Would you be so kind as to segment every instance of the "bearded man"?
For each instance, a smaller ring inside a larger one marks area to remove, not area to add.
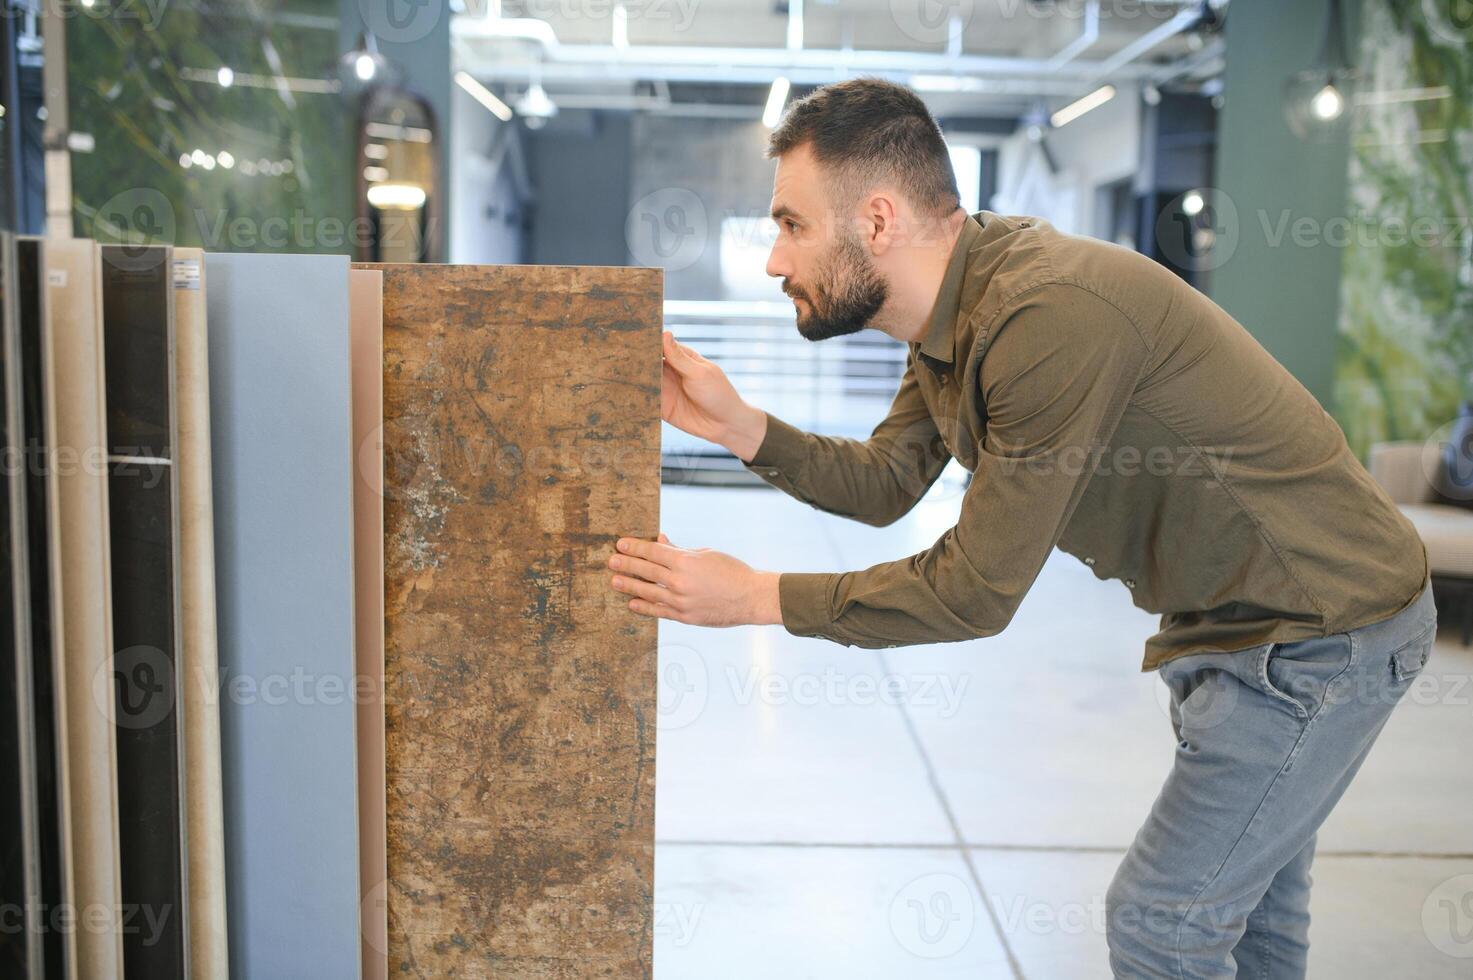
[[[1340,429],[1313,397],[1228,314],[1161,265],[1117,245],[1061,233],[1039,219],[963,211],[941,131],[915,93],[882,80],[856,79],[822,88],[790,107],[767,148],[777,165],[771,212],[779,231],[766,268],[794,301],[798,331],[815,342],[872,327],[908,344],[906,367],[891,409],[866,441],[807,434],[744,401],[717,365],[665,335],[662,416],[677,428],[724,446],[764,480],[813,507],[877,526],[904,516],[954,457],[972,473],[956,524],[923,552],[864,569],[830,573],[760,572],[723,553],[622,537],[610,559],[614,585],[636,613],[700,625],[781,624],[790,633],[868,649],[969,640],[1002,632],[1054,547],[1077,557],[1100,578],[1121,580],[1136,606],[1161,615],[1161,630],[1147,642],[1142,663],[1169,686],[1177,748],[1173,768],[1107,892],[1107,940],[1115,976],[1159,978],[1304,977],[1315,833],[1358,770],[1391,711],[1425,665],[1437,622],[1420,538],[1351,453]]]

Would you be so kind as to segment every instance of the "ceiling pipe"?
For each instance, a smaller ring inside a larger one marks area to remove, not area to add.
[[[1115,74],[1149,51],[1199,22],[1202,15],[1201,6],[1194,6],[1179,12],[1165,23],[1144,34],[1096,66],[1094,79],[1101,79]]]
[[[804,48],[804,39],[803,0],[787,0],[788,6],[788,15],[786,37],[786,46],[789,51],[796,51]]]
[[[795,84],[824,84],[852,74],[873,74],[906,84],[913,75],[950,75],[958,80],[958,90],[1001,95],[1077,95],[1107,76],[1118,81],[1145,79],[1171,72],[1173,66],[1136,65],[1135,60],[1200,20],[1200,4],[1184,9],[1105,60],[1083,61],[1079,57],[1099,40],[1100,0],[1088,0],[1081,35],[1049,58],[960,55],[958,37],[949,38],[946,52],[908,52],[842,49],[710,47],[705,46],[560,44],[550,23],[538,19],[458,15],[450,24],[458,65],[485,82],[525,80],[527,67],[498,51],[482,53],[483,47],[517,40],[540,46],[542,78],[550,82],[658,81],[769,84],[774,75],[785,75]],[[790,0],[787,44],[802,44],[802,0]],[[1165,6],[1172,0],[1148,0]]]
[[[769,86],[775,75],[781,74],[793,84],[803,86],[828,84],[840,77],[830,68],[796,68],[732,67],[716,65],[656,66],[641,63],[589,64],[550,62],[541,63],[540,74],[544,85],[563,85],[625,83],[644,81],[675,83],[714,83],[761,86]],[[1028,79],[963,76],[955,79],[956,84],[943,91],[995,96],[1029,98],[1040,95],[1074,98],[1089,90],[1085,82],[1077,79],[1036,77]],[[457,67],[467,71],[483,83],[526,83],[531,63],[473,58],[457,61]],[[926,72],[869,69],[864,74],[910,85],[918,74],[924,76],[945,73],[934,68]]]
[[[1150,81],[1157,85],[1164,85],[1182,78],[1191,78],[1219,74],[1225,67],[1226,43],[1220,38],[1214,38],[1199,51],[1163,67],[1150,77]]]
[[[963,31],[964,27],[962,19],[958,14],[952,14],[948,22],[948,35],[947,54],[948,58],[955,59],[961,57],[963,46]]]
[[[1046,59],[968,55],[953,57],[942,53],[848,50],[635,45],[621,51],[609,45],[583,44],[559,44],[554,40],[545,53],[549,63],[609,67],[615,62],[662,74],[643,77],[670,77],[662,73],[675,69],[695,67],[704,69],[706,79],[727,69],[760,68],[776,72],[824,71],[830,79],[844,72],[869,71],[955,73],[980,76],[1042,78],[1057,76],[1088,82],[1105,71],[1130,78],[1146,75],[1152,68],[1130,65],[1118,55],[1106,62],[1072,62],[1061,72]],[[511,36],[481,22],[457,20],[455,37],[473,55],[478,42],[506,40]],[[1158,45],[1170,35],[1155,36],[1174,23],[1195,21],[1195,14],[1185,19],[1179,17],[1151,32],[1151,42],[1141,47],[1142,52]]]
[[[498,15],[473,18],[457,17],[452,20],[452,33],[462,36],[467,36],[479,40],[509,40],[524,41],[540,44],[550,51],[560,46],[552,25],[544,20],[533,18],[503,18]],[[463,25],[475,25],[474,30],[469,30]],[[612,45],[608,45],[609,50],[619,50]]]
[[[657,82],[652,93],[648,94],[637,92],[615,93],[559,93],[558,104],[562,107],[572,109],[590,109],[665,112],[673,106],[668,86]],[[760,107],[742,106],[748,115],[760,114]]]
[[[1077,58],[1097,42],[1100,33],[1099,26],[1100,0],[1089,0],[1086,6],[1084,16],[1084,26],[1079,37],[1055,54],[1047,63],[1051,69],[1057,70]]]

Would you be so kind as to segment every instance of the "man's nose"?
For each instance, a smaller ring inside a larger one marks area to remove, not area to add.
[[[771,277],[787,277],[791,275],[792,270],[784,252],[780,245],[774,244],[770,252],[765,271]]]

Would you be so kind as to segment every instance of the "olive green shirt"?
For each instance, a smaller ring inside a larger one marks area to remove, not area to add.
[[[865,441],[805,433],[769,414],[764,441],[746,466],[769,483],[818,509],[880,526],[907,514],[953,456],[972,473],[956,525],[921,553],[852,572],[780,574],[778,597],[787,631],[867,648],[973,639],[1003,631],[1054,546],[1082,560],[1099,578],[1122,580],[1137,606],[1162,616],[1159,631],[1145,645],[1144,671],[1183,655],[1319,637],[1385,619],[1411,603],[1428,577],[1425,549],[1414,529],[1353,456],[1339,427],[1308,392],[1230,316],[1166,268],[1126,248],[1059,232],[1044,221],[979,212],[966,218],[921,342],[911,342],[905,371],[889,414]]]

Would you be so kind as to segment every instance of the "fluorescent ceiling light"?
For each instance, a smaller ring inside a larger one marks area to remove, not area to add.
[[[1117,94],[1113,85],[1104,85],[1085,96],[1051,114],[1050,121],[1053,127],[1058,128],[1063,126],[1111,100]]]
[[[367,198],[370,204],[381,210],[417,210],[424,205],[426,198],[425,188],[417,184],[407,183],[379,183],[367,188]]]
[[[790,88],[790,83],[788,79],[780,76],[773,81],[772,85],[762,118],[763,124],[770,129],[776,128],[781,116]]]
[[[916,74],[911,76],[909,80],[912,88],[917,91],[930,92],[956,92],[963,91],[966,86],[963,78],[952,75]]]
[[[459,71],[454,74],[454,79],[458,85],[494,115],[504,122],[509,122],[513,117],[512,109],[481,83],[467,72]]]

